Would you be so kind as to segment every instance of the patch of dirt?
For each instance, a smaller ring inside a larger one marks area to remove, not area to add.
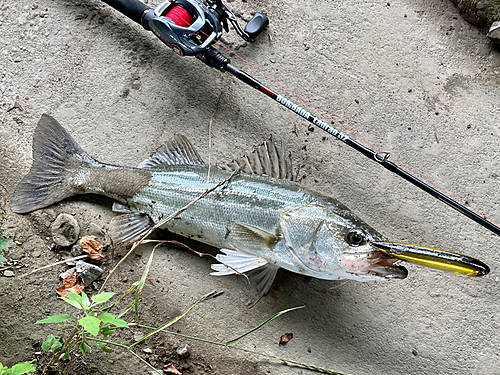
[[[203,302],[170,329],[174,332],[219,342],[232,340],[283,309],[304,305],[303,309],[287,313],[240,341],[243,348],[356,375],[381,374],[491,374],[499,371],[500,323],[499,238],[386,171],[307,122],[231,76],[206,67],[196,59],[178,57],[151,35],[98,0],[5,0],[0,3],[0,31],[3,42],[0,67],[0,234],[11,243],[4,256],[22,267],[13,269],[15,277],[63,259],[62,251],[53,247],[50,226],[60,213],[73,215],[81,227],[81,236],[98,234],[97,227],[109,231],[112,200],[91,195],[76,197],[27,215],[13,214],[9,208],[14,189],[31,165],[32,130],[44,112],[56,118],[89,154],[109,164],[136,166],[175,133],[183,133],[195,146],[205,161],[224,163],[242,155],[270,135],[287,143],[305,186],[336,197],[388,238],[457,251],[482,259],[492,270],[487,277],[474,279],[411,266],[408,279],[381,283],[330,282],[279,271],[272,289],[252,310],[240,303],[238,278],[209,276],[211,261],[174,246],[158,248],[140,302],[140,323],[156,327],[176,317],[204,295],[214,290],[223,293]],[[233,31],[225,35],[229,46],[246,59],[362,137],[490,217],[500,218],[498,186],[500,103],[500,54],[492,49],[489,40],[461,18],[456,8],[449,1],[405,0],[396,2],[259,0],[251,2],[236,0],[227,2],[244,16],[263,10],[271,19],[269,30],[254,43],[244,46]],[[39,354],[42,341],[50,334],[68,334],[68,328],[33,323],[49,315],[76,312],[58,298],[59,274],[70,266],[60,265],[21,279],[0,275],[0,363],[7,365],[39,359],[42,368],[48,357]],[[173,361],[182,374],[302,375],[314,373],[298,366],[285,366],[279,361],[161,332],[137,346],[136,351],[158,369]],[[72,366],[70,374],[148,374],[150,370],[134,357],[117,348],[111,354],[95,350],[87,358],[79,357]],[[153,245],[144,245],[124,263],[105,289],[121,295],[140,279]],[[495,2],[463,2],[457,4],[482,31],[494,16]],[[300,101],[232,54],[232,63],[291,100]],[[112,265],[124,256],[124,249],[106,248],[105,275],[84,290],[95,295]],[[145,331],[132,328],[111,336],[114,341],[128,344]],[[191,347],[190,357],[180,359],[175,350],[187,342]],[[218,250],[188,241],[197,250],[214,254]],[[280,335],[293,331],[293,340],[280,346]],[[158,238],[170,238],[167,232],[159,232]],[[328,121],[323,115],[308,107],[310,111]],[[133,312],[123,318],[133,322]]]

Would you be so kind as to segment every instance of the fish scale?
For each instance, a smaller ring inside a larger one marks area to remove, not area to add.
[[[489,272],[488,266],[476,259],[460,254],[424,246],[388,241],[334,198],[303,188],[293,180],[290,153],[287,157],[283,148],[268,140],[252,154],[233,161],[222,169],[211,168],[209,188],[215,188],[221,180],[227,182],[192,205],[178,217],[164,224],[169,231],[204,242],[221,250],[216,258],[220,263],[212,264],[213,274],[218,276],[245,273],[250,281],[244,302],[251,306],[269,290],[279,268],[318,278],[331,280],[346,279],[361,281],[403,279],[407,276],[407,270],[399,264],[401,259],[429,267],[472,276],[483,276]],[[36,128],[33,139],[33,166],[17,187],[12,198],[11,211],[18,213],[27,213],[51,205],[71,196],[87,193],[101,194],[117,200],[112,209],[120,214],[111,222],[111,236],[116,244],[128,244],[138,240],[148,233],[153,226],[193,201],[207,190],[208,168],[186,138],[178,135],[163,145],[137,168],[114,166],[98,162],[85,153],[57,121],[48,115],[43,115]],[[235,169],[246,171],[229,178]]]
[[[300,190],[297,185],[285,180],[276,180],[268,177],[264,184],[261,180],[251,176],[236,176],[220,190],[214,191],[192,206],[181,215],[182,220],[173,220],[167,223],[163,227],[175,233],[188,237],[201,239],[205,243],[218,248],[229,246],[224,239],[227,231],[226,226],[226,221],[241,221],[257,226],[263,230],[274,234],[278,229],[281,212],[288,207],[294,207],[310,203],[314,200],[312,196]],[[165,166],[163,171],[153,171],[150,184],[128,201],[130,205],[149,215],[156,225],[166,217],[182,208],[205,191],[207,187],[206,179],[208,174],[208,166]],[[230,172],[212,168],[209,189],[230,176]]]

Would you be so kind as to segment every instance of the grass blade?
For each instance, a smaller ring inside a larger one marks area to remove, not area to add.
[[[137,322],[139,322],[138,307],[139,303],[139,299],[141,295],[148,274],[152,263],[156,247],[157,246],[155,246],[152,251],[147,263],[145,269],[137,287],[137,288],[135,296],[135,311]]]
[[[181,319],[198,304],[205,299],[210,296],[211,296],[217,292],[213,291],[212,291],[199,299],[185,311],[181,314],[175,318],[161,326],[155,329],[136,342],[129,346],[131,348],[153,335],[161,331],[165,328],[175,323]]]
[[[299,306],[301,307],[297,307],[284,310],[279,312],[268,319],[262,323],[236,338],[225,343],[226,347],[231,345],[250,334],[251,333],[259,329],[263,326],[269,322],[282,315],[288,312],[299,309],[304,308],[304,306]]]

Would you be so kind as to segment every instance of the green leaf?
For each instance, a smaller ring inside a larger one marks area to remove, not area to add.
[[[97,295],[95,295],[91,297],[92,301],[98,304],[106,302],[111,298],[113,297],[115,293],[113,292],[104,292]]]
[[[36,321],[35,324],[52,323],[57,323],[64,322],[70,319],[73,319],[73,317],[67,314],[61,314],[57,315],[49,316],[41,320]]]
[[[116,330],[116,328],[108,326],[105,326],[100,329],[102,330],[100,330],[104,337],[107,337],[114,333]]]
[[[59,297],[63,300],[73,306],[79,309],[82,309],[82,298],[80,295],[70,292],[68,292],[68,297]]]
[[[12,375],[20,375],[35,371],[37,366],[36,367],[36,363],[31,363],[24,362],[16,364],[12,367],[11,372]]]
[[[0,237],[0,251],[1,251],[8,247],[9,245],[8,241],[6,240],[1,236]]]
[[[108,323],[120,328],[125,328],[123,327],[129,328],[128,323],[125,321],[116,317],[116,316],[110,313],[102,313],[99,317],[102,321],[104,323]]]
[[[9,245],[8,241],[6,240],[1,236],[0,237],[0,253],[4,250],[3,249],[7,248]],[[7,260],[4,256],[0,254],[0,258],[0,262],[7,262]],[[0,369],[1,371],[1,367]]]
[[[86,316],[88,317],[84,317],[79,320],[79,324],[89,333],[93,336],[97,336],[99,332],[99,328],[101,321],[101,320],[95,317],[91,316]]]
[[[87,344],[85,342],[81,342],[79,346],[81,350],[84,357],[86,357],[86,353],[90,353],[91,351],[91,347]]]
[[[64,359],[68,359],[69,357],[69,355],[73,346],[72,346],[71,342],[69,343],[68,343],[66,352],[65,353],[63,357]]]
[[[63,339],[62,335],[58,340],[54,335],[50,334],[47,339],[48,340],[43,341],[42,346],[42,350],[50,352],[54,352],[57,349],[63,346]]]
[[[88,309],[90,306],[90,301],[88,297],[85,292],[82,291],[81,294],[81,304],[84,309]]]

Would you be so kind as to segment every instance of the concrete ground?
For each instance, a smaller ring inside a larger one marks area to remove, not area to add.
[[[11,243],[4,255],[26,266],[16,275],[62,259],[58,251],[51,250],[50,223],[62,212],[76,216],[84,234],[95,233],[95,224],[106,230],[112,217],[110,200],[93,197],[78,197],[22,217],[8,210],[14,188],[31,166],[32,131],[43,112],[55,117],[90,155],[105,163],[135,166],[175,133],[187,135],[206,162],[209,158],[209,126],[211,122],[211,163],[223,163],[252,149],[270,134],[285,141],[300,169],[301,184],[336,197],[388,238],[461,252],[483,260],[492,270],[486,277],[475,279],[409,265],[408,279],[373,283],[327,282],[280,271],[271,291],[251,310],[241,303],[237,278],[209,276],[211,261],[173,246],[157,250],[149,276],[155,285],[147,284],[140,305],[142,321],[156,326],[173,318],[212,289],[224,294],[204,302],[173,327],[175,331],[217,341],[227,341],[261,323],[276,312],[296,306],[306,306],[278,318],[239,343],[240,347],[355,375],[438,374],[494,374],[500,372],[500,254],[500,238],[367,159],[226,73],[210,69],[194,58],[179,58],[149,33],[97,0],[0,0],[0,32],[2,39],[0,66],[0,234]],[[451,2],[426,0],[400,1],[236,0],[227,3],[244,15],[264,10],[272,24],[256,43],[244,47],[233,31],[225,35],[227,45],[248,61],[374,145],[490,217],[499,220],[500,53],[493,50],[487,37],[463,20]],[[68,267],[59,266],[20,280],[0,276],[0,362],[6,365],[33,359],[47,333],[64,334],[64,328],[34,325],[35,321],[51,314],[74,313],[54,293],[61,283],[57,275]],[[308,374],[312,371],[258,356],[163,334],[141,344],[140,353],[158,368],[172,360],[186,374]],[[75,374],[144,374],[148,371],[135,359],[116,349],[112,354],[96,353],[75,363]],[[107,290],[121,294],[140,278],[152,246],[145,245],[113,275]],[[234,56],[231,62],[292,100],[291,94]],[[188,341],[192,355],[186,359],[176,358],[175,348]],[[295,336],[287,345],[278,346],[279,336],[289,331]],[[140,332],[133,330],[116,338],[128,344]],[[198,250],[215,254],[215,250],[189,243]]]

